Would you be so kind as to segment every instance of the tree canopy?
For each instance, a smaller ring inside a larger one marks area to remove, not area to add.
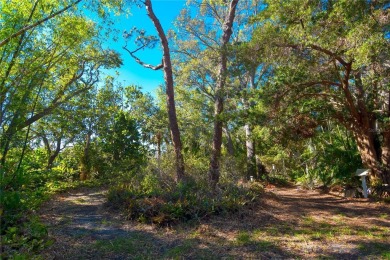
[[[257,182],[261,185],[284,180],[310,188],[340,186],[357,188],[360,184],[354,172],[359,168],[369,168],[369,186],[380,195],[386,194],[390,179],[390,80],[389,3],[383,0],[319,0],[189,1],[174,22],[170,31],[164,28],[155,12],[152,0],[140,1],[51,0],[23,1],[0,0],[0,198],[1,234],[9,233],[9,227],[16,226],[23,212],[34,205],[33,198],[39,197],[51,187],[94,180],[113,185],[112,199],[127,205],[130,217],[161,224],[173,221],[237,209],[237,203],[244,205],[255,193],[256,187],[244,192],[244,184]],[[164,71],[164,84],[156,87],[156,93],[145,93],[142,83],[121,82],[112,71],[126,65],[121,55],[127,55],[146,68]],[[154,31],[148,32],[129,23],[123,35],[126,45],[118,49],[110,43],[120,37],[117,16],[122,19],[139,8],[145,8],[147,18],[152,22]],[[154,48],[161,48],[161,64],[148,64],[138,57]]]

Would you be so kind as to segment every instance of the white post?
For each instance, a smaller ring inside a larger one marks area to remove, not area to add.
[[[368,174],[370,170],[368,169],[357,169],[356,173],[355,175],[360,177],[360,178],[362,182],[363,194],[364,198],[368,198],[368,191],[367,186],[366,177]]]
[[[361,176],[362,186],[363,190],[363,194],[364,198],[368,198],[368,192],[366,180],[366,176],[364,175],[365,176]]]

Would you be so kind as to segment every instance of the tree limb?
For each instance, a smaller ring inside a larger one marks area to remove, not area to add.
[[[134,53],[140,50],[146,46],[147,45],[144,45],[133,51],[131,51],[125,46],[122,48],[127,51],[130,55],[137,63],[146,68],[148,68],[154,70],[159,70],[163,68],[163,64],[162,63],[156,66],[155,66],[145,63],[139,59],[139,58],[134,55]]]
[[[341,64],[345,67],[349,67],[348,66],[349,63],[345,61],[342,57],[335,53],[329,50],[317,45],[313,44],[311,44],[307,46],[296,44],[276,44],[277,47],[284,47],[296,49],[305,48],[310,48],[314,50],[316,50],[325,54],[335,59]]]
[[[77,1],[50,15],[30,25],[24,27],[17,32],[9,36],[0,42],[0,47],[4,46],[6,44],[11,40],[21,35],[25,32],[33,28],[38,26],[43,23],[58,15],[62,13],[81,2],[83,0],[77,0]]]

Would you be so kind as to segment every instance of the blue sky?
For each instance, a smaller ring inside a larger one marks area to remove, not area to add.
[[[108,47],[115,50],[121,54],[124,66],[116,70],[119,74],[118,79],[124,86],[132,84],[142,87],[143,91],[153,93],[156,88],[164,82],[163,73],[161,70],[157,71],[147,69],[136,63],[130,55],[122,48],[125,44],[124,38],[120,34],[117,42],[111,41],[107,43]],[[169,29],[173,29],[173,22],[179,14],[181,9],[185,6],[185,1],[181,0],[152,0],[153,9],[163,27],[166,33]],[[146,9],[134,7],[131,10],[132,15],[125,17],[118,17],[118,21],[115,24],[115,28],[120,30],[121,34],[126,30],[129,30],[135,26],[137,28],[146,30],[147,34],[157,35],[155,28],[146,13]],[[137,52],[136,56],[145,62],[154,65],[161,64],[162,54],[159,44],[155,49],[148,49]],[[128,41],[128,48],[131,50],[136,48],[132,41]],[[116,72],[110,71],[110,75]]]

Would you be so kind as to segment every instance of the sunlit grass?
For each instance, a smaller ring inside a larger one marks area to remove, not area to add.
[[[95,247],[105,252],[120,253],[127,253],[132,254],[136,253],[137,249],[136,241],[132,238],[116,238],[118,239],[110,240],[99,240],[95,243]]]
[[[313,216],[302,216],[298,221],[296,225],[289,223],[279,223],[278,225],[261,227],[256,229],[252,232],[248,231],[240,232],[236,235],[236,245],[243,246],[254,246],[265,250],[277,245],[292,251],[297,251],[309,253],[313,250],[326,250],[327,245],[340,244],[350,241],[355,245],[356,250],[364,255],[371,255],[375,258],[385,259],[389,259],[389,253],[390,249],[386,241],[388,241],[390,228],[373,225],[365,226],[356,226],[355,219],[339,214],[328,218]],[[334,259],[334,256],[324,253],[317,255],[320,259]],[[310,249],[313,248],[323,248],[321,249]],[[359,244],[361,240],[363,243]]]
[[[253,242],[252,239],[252,237],[249,233],[244,231],[245,232],[241,232],[237,235],[236,240],[237,244],[240,245],[247,245]]]
[[[153,242],[149,236],[142,234],[133,234],[128,237],[119,237],[115,239],[107,240],[108,239],[97,240],[93,245],[94,248],[104,253],[109,254],[129,254],[139,259],[146,259],[142,256],[152,255],[154,250],[155,250]]]
[[[182,259],[182,257],[192,251],[194,244],[191,240],[187,240],[183,242],[183,243],[168,250],[165,255],[167,257],[170,259]]]

